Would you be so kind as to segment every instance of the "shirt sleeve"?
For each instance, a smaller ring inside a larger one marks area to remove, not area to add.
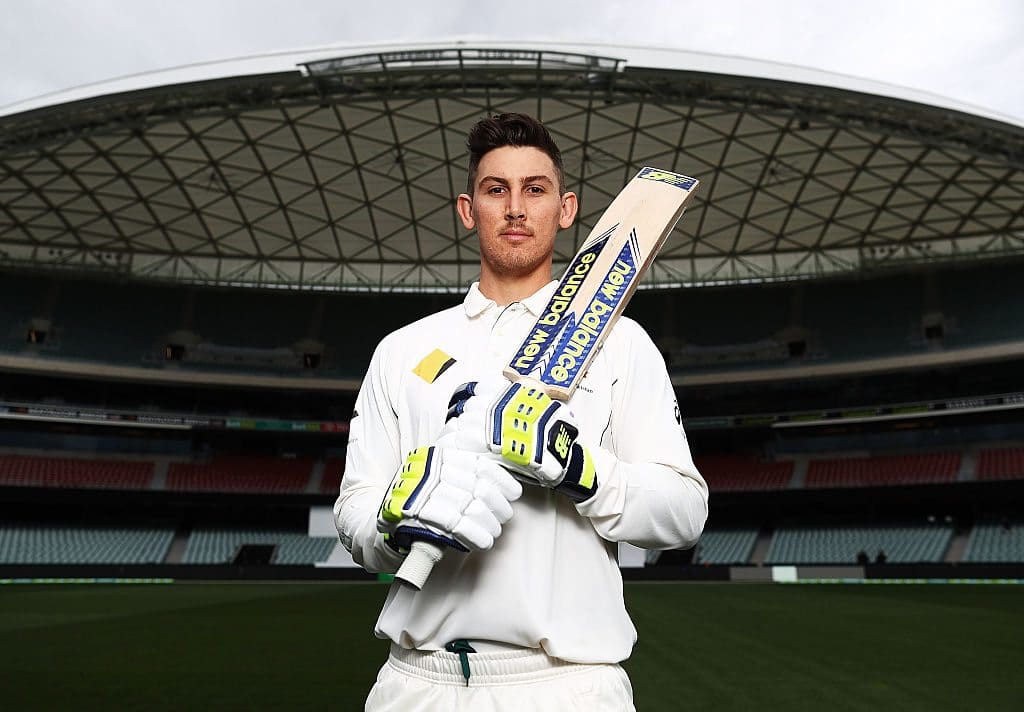
[[[599,489],[593,497],[577,505],[578,512],[589,518],[600,536],[611,541],[624,541],[647,549],[677,549],[694,545],[702,532],[708,513],[708,487],[693,462],[684,430],[678,404],[662,356],[644,330],[632,320],[624,319],[616,326],[617,345],[609,357],[615,358],[612,391],[611,431],[599,447],[588,446],[594,459]]]
[[[401,463],[398,417],[389,394],[386,338],[376,349],[358,395],[350,424],[345,473],[333,511],[341,542],[351,553],[354,561],[370,572],[395,572],[401,564],[402,557],[384,542],[383,537],[376,529],[378,511],[388,488]]]

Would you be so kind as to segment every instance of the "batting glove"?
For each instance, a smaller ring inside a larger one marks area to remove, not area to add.
[[[501,532],[501,526],[511,518],[513,511],[510,503],[521,497],[522,487],[511,475],[495,462],[478,454],[434,446],[419,448],[410,452],[405,462],[393,479],[379,511],[377,527],[391,547],[404,554],[415,540],[423,540],[448,546],[464,552],[490,549]]]
[[[457,389],[450,404],[449,419],[441,441],[466,450],[485,450],[501,456],[503,464],[528,481],[561,492],[577,502],[583,502],[596,494],[598,483],[593,461],[587,448],[578,441],[579,429],[569,407],[552,399],[542,391],[528,386],[502,381],[498,383],[469,383]]]

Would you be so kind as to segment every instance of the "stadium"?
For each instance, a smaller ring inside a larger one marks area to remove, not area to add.
[[[0,581],[0,628],[5,697],[23,705],[64,706],[82,697],[120,706],[359,707],[386,652],[371,630],[387,587],[355,566],[338,541],[330,511],[344,473],[348,420],[370,356],[384,334],[460,300],[479,271],[478,245],[451,208],[465,184],[465,131],[485,114],[519,110],[542,118],[564,151],[568,187],[581,197],[580,218],[558,238],[555,269],[559,274],[617,191],[644,165],[697,176],[702,187],[626,310],[650,332],[669,366],[694,458],[711,489],[711,516],[693,550],[657,552],[621,545],[620,561],[640,642],[629,664],[639,708],[679,707],[679,698],[716,709],[783,708],[1015,709],[1024,701],[1019,681],[1021,605],[1015,585],[1024,579],[1024,299],[1024,123],[945,98],[799,67],[695,53],[596,44],[454,42],[281,53],[129,77],[9,106],[0,115]],[[667,621],[696,642],[692,651],[674,650],[658,635]],[[690,681],[677,678],[695,652],[706,666]]]

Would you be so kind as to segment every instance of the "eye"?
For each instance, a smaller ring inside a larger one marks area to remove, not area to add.
[[[504,192],[505,188],[499,185],[495,185],[488,188],[487,193],[493,195],[498,195]]]
[[[527,187],[526,191],[527,193],[536,195],[543,194],[545,191],[541,186],[537,185],[532,185]]]

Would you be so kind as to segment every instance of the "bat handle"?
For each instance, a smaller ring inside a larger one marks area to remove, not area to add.
[[[444,554],[443,548],[426,541],[417,541],[412,543],[410,550],[401,566],[395,574],[395,578],[411,586],[417,590],[421,589],[429,576],[435,564],[439,562]]]

